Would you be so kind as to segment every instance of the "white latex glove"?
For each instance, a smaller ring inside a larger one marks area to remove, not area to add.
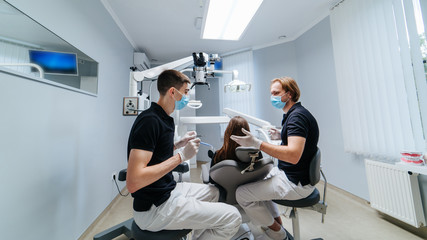
[[[248,131],[243,128],[242,127],[242,132],[247,136],[241,136],[231,135],[230,138],[231,139],[240,145],[246,147],[255,147],[256,149],[260,149],[260,144],[261,146],[262,141],[255,137]]]
[[[195,138],[197,134],[195,131],[190,131],[186,133],[180,140],[175,143],[174,144],[175,148],[178,149],[183,147],[187,144],[189,140],[191,140]]]
[[[281,140],[281,133],[278,129],[274,128],[270,128],[268,131],[270,135],[271,140]]]
[[[179,152],[177,153],[180,155],[181,159],[181,163],[185,161],[190,159],[196,155],[199,149],[200,143],[200,139],[198,138],[194,138],[196,139],[189,140],[183,149]]]

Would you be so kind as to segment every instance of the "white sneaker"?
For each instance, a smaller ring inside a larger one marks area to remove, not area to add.
[[[266,235],[273,240],[287,240],[287,234],[284,228],[282,226],[281,229],[278,231],[273,231],[272,229],[268,228],[267,229],[263,228],[265,232]]]

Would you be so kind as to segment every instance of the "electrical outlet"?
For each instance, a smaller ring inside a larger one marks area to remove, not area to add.
[[[123,116],[129,116],[138,115],[138,110],[137,112],[138,106],[138,98],[136,97],[124,97],[123,102]]]
[[[117,172],[113,172],[112,174],[112,178],[110,179],[114,180],[117,180]]]

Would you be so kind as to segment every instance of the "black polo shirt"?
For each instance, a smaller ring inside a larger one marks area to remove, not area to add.
[[[281,136],[282,140],[282,145],[288,145],[288,136],[297,136],[304,137],[306,140],[302,156],[296,165],[279,160],[278,167],[285,172],[289,180],[298,185],[299,181],[303,186],[310,183],[309,176],[309,167],[312,159],[317,150],[317,146],[319,137],[319,131],[316,119],[312,115],[311,113],[298,102],[291,107],[287,113],[283,115]]]
[[[173,141],[174,137],[174,131],[175,127],[173,118],[168,115],[161,106],[153,102],[152,103],[150,108],[140,114],[136,119],[133,125],[129,136],[128,145],[128,160],[131,149],[139,149],[152,152],[153,154],[148,166],[158,164],[173,156],[173,149],[174,145]],[[159,206],[170,197],[170,192],[175,188],[176,184],[171,171],[155,182],[131,194],[134,198],[133,207],[135,211],[146,211],[150,209],[152,205]]]

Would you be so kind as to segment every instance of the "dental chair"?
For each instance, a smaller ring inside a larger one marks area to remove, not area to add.
[[[238,159],[242,162],[240,162],[233,160],[224,160],[216,164],[210,168],[208,177],[206,177],[206,166],[202,167],[202,177],[204,182],[207,183],[209,175],[212,180],[216,182],[216,186],[220,189],[220,202],[224,202],[235,206],[240,212],[242,216],[242,220],[243,224],[241,225],[239,230],[232,240],[253,240],[254,238],[248,225],[249,219],[241,208],[237,203],[235,194],[236,190],[240,185],[264,179],[273,167],[274,163],[272,159],[263,159],[260,150],[248,147],[239,147],[235,150]],[[210,149],[208,154],[213,161],[213,153]]]
[[[187,234],[191,232],[191,229],[175,230],[162,230],[157,232],[153,232],[145,230],[142,230],[138,227],[133,218],[128,220],[110,228],[102,232],[95,235],[93,239],[96,240],[110,240],[123,234],[127,236],[129,239],[138,240],[179,240],[186,239]],[[190,170],[187,162],[183,162],[174,169],[173,171],[178,173],[179,178],[177,182],[182,182],[182,175]],[[124,169],[119,172],[118,179],[120,181],[126,181],[127,169]]]
[[[319,191],[315,188],[312,194],[307,197],[303,199],[295,200],[272,200],[277,204],[288,207],[292,208],[290,215],[290,217],[292,220],[293,232],[294,240],[300,240],[300,229],[299,224],[298,213],[297,209],[300,208],[308,209],[316,211],[322,214],[322,218],[321,222],[324,223],[324,216],[326,212],[327,205],[325,201],[326,197],[326,191],[327,181],[324,174],[320,167],[321,157],[320,149],[318,149],[310,164],[309,175],[310,179],[310,183],[313,187],[320,181],[320,173],[324,179],[323,200],[320,201],[320,196]],[[320,237],[315,239],[321,239]]]

